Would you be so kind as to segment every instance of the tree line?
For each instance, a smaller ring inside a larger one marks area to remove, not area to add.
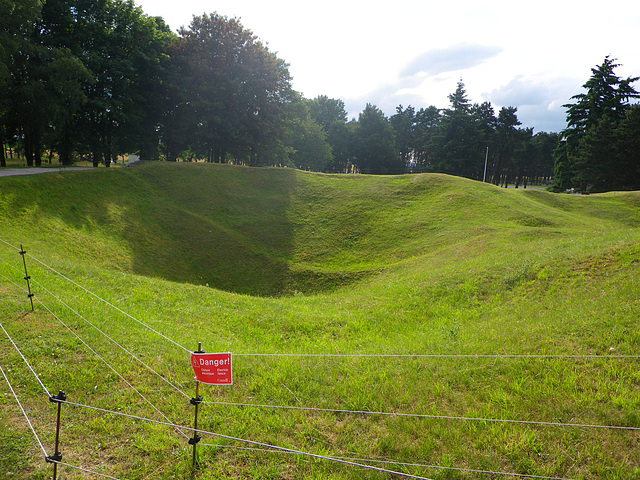
[[[343,102],[322,96],[307,101],[312,117],[322,126],[332,150],[333,159],[324,167],[325,171],[342,172],[356,169],[362,173],[385,174],[412,172],[439,172],[502,184],[512,183],[525,186],[529,180],[550,181],[553,171],[553,153],[558,141],[558,134],[541,132],[534,134],[531,128],[520,128],[516,107],[502,107],[496,116],[491,103],[472,104],[466,94],[464,83],[460,80],[454,93],[449,96],[450,108],[439,109],[434,106],[420,108],[397,106],[395,114],[388,118],[374,105],[368,104],[357,120],[347,121]]]
[[[348,120],[344,102],[323,95],[308,100],[292,88],[288,66],[236,19],[213,14],[193,17],[190,25],[173,33],[161,17],[149,17],[130,0],[0,0],[0,142],[23,153],[28,165],[39,165],[55,156],[65,165],[81,159],[108,166],[120,154],[135,153],[145,160],[189,161],[195,159],[257,166],[266,165],[290,166],[312,171],[393,174],[412,172],[441,172],[501,184],[524,185],[533,180],[549,182],[554,173],[558,190],[572,183],[590,186],[578,177],[583,168],[578,156],[588,149],[570,134],[595,128],[591,124],[575,126],[568,115],[569,128],[560,135],[520,127],[516,107],[503,107],[496,113],[491,103],[475,104],[468,99],[462,79],[449,97],[449,108],[399,106],[390,118],[374,105],[368,104],[356,119]],[[619,117],[609,123],[615,131],[632,128]],[[0,165],[6,165],[5,148],[0,149]],[[558,176],[571,179],[569,183],[558,184]],[[589,145],[604,141],[591,136]],[[621,142],[619,156],[625,152]]]

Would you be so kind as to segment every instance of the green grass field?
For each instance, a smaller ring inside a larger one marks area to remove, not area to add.
[[[501,473],[565,479],[640,479],[640,358],[620,358],[640,356],[640,192],[581,196],[558,195],[541,191],[505,189],[445,175],[372,176],[311,174],[289,169],[247,168],[220,165],[156,163],[124,168],[0,178],[0,322],[50,392],[65,391],[69,402],[185,426],[193,425],[195,385],[186,349],[234,353],[234,386],[199,386],[206,403],[200,407],[198,428],[223,435],[324,456],[358,459],[358,463],[431,479],[515,478]],[[167,426],[70,405],[62,405],[61,461],[119,479],[247,478],[256,479],[381,479],[401,477],[312,457],[269,451],[255,445],[204,434],[198,449],[198,468],[192,472],[192,449],[184,435]],[[49,479],[53,473],[4,378],[0,378],[0,477]],[[49,455],[53,453],[56,409],[5,333],[0,330],[0,363]],[[36,307],[31,312],[19,248],[23,243]],[[59,466],[60,479],[95,478],[83,471]]]

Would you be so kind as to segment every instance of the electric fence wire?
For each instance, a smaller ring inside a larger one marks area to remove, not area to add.
[[[8,267],[17,272],[18,274],[23,275],[24,273],[24,271],[16,267],[5,260],[3,260],[2,263],[6,265]],[[4,277],[7,278],[9,277]]]
[[[181,430],[198,431],[196,433],[207,434],[230,440],[252,444],[258,446],[292,454],[296,454],[358,467],[420,480],[432,480],[425,477],[417,476],[357,463],[309,453],[239,438],[224,435],[213,432],[209,432],[180,426],[172,422],[116,371],[77,335],[75,336],[95,354],[134,390],[165,418],[166,422],[162,422],[155,420],[142,417],[79,404],[72,402],[55,400],[59,403],[63,403],[77,407],[90,409],[110,414],[123,416],[124,417],[172,427],[181,433],[186,438],[190,438]],[[48,393],[48,391],[20,350],[1,324],[0,325],[5,333],[21,356],[29,368]],[[6,376],[2,370],[3,375],[10,387],[31,428],[46,456],[46,451],[39,440],[31,423],[28,418]],[[69,465],[61,462],[56,462],[58,464],[74,468],[106,478],[114,478]],[[59,321],[64,326],[73,333],[75,333],[54,314],[47,306],[40,302],[43,307]]]
[[[87,319],[81,314],[37,281],[33,280],[34,284],[38,285],[41,289],[58,301],[81,319],[96,330],[110,341],[129,355],[152,373],[158,377],[175,390],[186,398],[190,398],[190,396],[188,395],[158,372],[148,365],[132,352],[118,342],[109,335]],[[51,314],[52,312],[48,308],[47,309]]]
[[[133,390],[137,394],[149,405],[167,421],[170,422],[173,421],[160,410],[147,398],[140,392],[116,370],[75,332],[67,325],[46,305],[40,299],[40,304],[86,347]],[[24,356],[22,354],[13,340],[9,335],[0,322],[0,325],[29,368],[39,381],[40,379]],[[87,320],[76,312],[54,295],[46,288],[37,282],[36,283],[45,291],[55,298],[56,298],[68,308],[73,311],[86,321]],[[180,428],[175,430],[187,439],[189,438]],[[169,381],[169,384],[188,398],[188,396],[175,387]],[[152,369],[150,370],[164,380],[164,378]],[[40,382],[43,387],[48,391],[42,382]],[[135,355],[132,356],[139,361]],[[145,366],[144,362],[140,362]]]
[[[577,359],[626,359],[640,358],[640,355],[560,355],[548,354],[520,355],[498,354],[472,354],[468,355],[452,354],[297,354],[281,354],[277,353],[267,354],[235,353],[236,356],[273,357],[349,358],[483,358],[560,359],[564,358]],[[380,412],[312,408],[307,407],[278,406],[232,403],[224,402],[202,402],[210,404],[247,407],[292,409],[339,413],[378,415],[405,417],[492,422],[571,427],[596,428],[630,430],[640,430],[640,428],[632,427],[580,424],[568,424],[556,422],[543,422],[449,416]],[[120,309],[31,255],[28,256],[34,260],[71,283],[150,330],[186,351],[191,351],[161,333]],[[256,442],[199,430],[199,432],[237,441],[253,444],[288,453],[295,453],[338,462],[339,458],[321,456]],[[539,477],[527,475],[472,470],[468,472],[519,476],[527,478],[554,479],[558,477]],[[164,380],[168,381],[88,321],[87,322]],[[182,429],[193,430],[189,428],[178,426],[170,422],[166,423],[145,419],[157,423],[172,426],[183,434]],[[142,418],[111,411],[100,409],[102,412],[142,419]],[[381,469],[379,470],[413,478],[424,478]],[[53,294],[47,291],[86,321],[83,317]],[[35,373],[15,344],[9,337],[33,373]],[[186,394],[169,382],[171,386],[183,395],[188,398]],[[354,459],[358,461],[381,462],[377,460],[368,460]],[[371,468],[369,465],[352,464],[365,468]],[[36,375],[37,379],[48,393],[47,389]],[[396,462],[388,462],[389,464],[402,465]],[[451,467],[436,467],[432,468],[453,468]],[[69,402],[63,402],[73,405],[80,406]],[[1,242],[9,244],[0,238]],[[81,406],[87,408],[96,408],[87,406]]]
[[[108,366],[113,371],[166,420],[170,422],[171,420],[158,409],[110,365],[77,335],[44,304],[40,302],[47,311],[72,333],[90,350]],[[25,418],[25,419],[31,430],[45,457],[48,457],[47,453],[34,428],[32,423],[29,418],[9,380],[2,366],[0,364],[0,370]],[[23,359],[26,364],[40,384],[45,390],[50,398],[51,395],[34,370],[15,343],[2,324],[0,322],[0,326]],[[50,460],[51,463],[56,463],[63,466],[81,471],[92,475],[114,480],[120,480],[116,478],[80,467],[54,460]],[[176,427],[175,430],[188,439],[189,438],[181,429]]]
[[[22,276],[24,276],[24,270],[16,267],[10,263],[5,260],[2,262]],[[23,251],[20,248],[13,245],[6,241],[1,238],[0,239],[0,243],[2,243],[19,253]],[[22,263],[19,264],[22,266]]]
[[[15,287],[21,290],[26,291],[23,287],[15,282],[10,278],[3,274],[0,274],[0,276]]]
[[[55,463],[62,466],[80,471],[84,473],[88,473],[95,476],[112,480],[119,480],[121,479],[104,474],[93,471],[80,467],[72,465],[59,461],[51,460],[51,463]]]
[[[387,461],[360,459],[341,457],[324,456],[259,442],[233,437],[218,433],[198,429],[197,433],[208,435],[261,447],[268,448],[263,452],[277,452],[301,455],[319,459],[343,463],[354,466],[376,470],[381,472],[404,476],[411,478],[423,479],[425,478],[391,470],[383,469],[362,464],[356,462],[374,462],[392,464],[400,466],[411,466],[438,469],[444,469],[457,470],[470,473],[481,473],[547,480],[571,480],[560,477],[552,477],[538,476],[523,474],[464,469],[460,469],[452,467],[443,467]],[[67,401],[62,401],[65,403],[80,408],[86,408],[91,409],[108,414],[112,414],[137,420],[150,422],[162,425],[171,426],[175,428],[181,428],[192,432],[197,430],[190,427],[177,426],[120,412],[116,412],[90,406],[75,403]],[[205,444],[200,444],[203,446],[216,447],[222,447],[221,445]],[[234,447],[244,449],[243,447]]]
[[[191,351],[165,335],[138,319],[94,293],[82,285],[69,278],[30,254],[26,254],[27,256],[55,274],[94,297],[127,317],[178,347],[187,352],[191,353]]]
[[[258,408],[308,411],[317,412],[347,414],[412,418],[432,419],[439,420],[451,420],[470,421],[492,423],[500,423],[519,424],[539,426],[569,427],[618,430],[639,431],[640,427],[634,427],[607,425],[577,424],[573,424],[557,422],[531,421],[523,420],[501,419],[454,416],[404,413],[392,412],[384,412],[357,410],[329,409],[322,408],[289,406],[267,405],[244,403],[218,402],[202,401],[203,404],[230,406],[245,408],[251,407]]]
[[[435,415],[394,412],[383,412],[340,409],[332,409],[309,407],[286,406],[224,402],[216,402],[204,401],[203,404],[230,406],[238,407],[291,410],[363,415],[415,418],[446,420],[471,421],[493,423],[503,423],[542,426],[568,427],[619,430],[640,430],[640,427],[631,427],[607,425],[579,424],[572,424],[557,422],[529,421],[524,420],[481,418],[458,416]],[[155,374],[184,396],[190,398],[187,394],[174,385],[126,349],[68,305],[58,297],[43,286],[38,284],[41,288],[59,301],[86,322],[93,327]]]
[[[387,460],[365,459],[342,457],[336,457],[339,458],[360,462],[367,462],[407,467],[420,468],[436,470],[456,471],[456,472],[480,474],[491,475],[509,476],[513,477],[534,479],[541,480],[572,480],[564,477],[553,477],[506,472],[502,472],[486,470],[459,468],[461,467],[450,467],[400,462],[396,462]]]
[[[24,286],[17,283],[11,278],[0,272],[0,276],[6,280],[6,281],[14,286],[20,290],[24,292],[27,292],[27,290]],[[18,274],[24,277],[24,271],[19,269],[5,260],[2,260],[1,263],[9,268],[13,270]]]
[[[261,408],[301,410],[337,413],[420,418],[508,423],[547,426],[591,428],[633,430],[640,430],[640,428],[608,425],[571,424],[556,422],[548,422],[502,419],[476,418],[467,417],[386,412],[357,411],[353,410],[329,409],[306,407],[263,405],[223,402],[202,402],[206,404]],[[365,358],[377,358],[381,357],[394,358],[521,358],[527,359],[532,358],[570,358],[577,359],[640,358],[640,355],[528,355],[507,355],[491,354],[485,355],[481,354],[471,355],[425,355],[419,354],[397,355],[387,354],[377,355],[357,354],[353,355],[349,354],[233,354],[237,356],[279,357],[309,357],[313,358],[324,357],[342,358],[346,357]],[[190,398],[187,394],[160,375],[113,339],[40,284],[33,281],[81,318],[108,338],[114,343],[167,383],[186,398]],[[83,286],[79,287],[99,298]],[[60,274],[51,269],[55,274]]]
[[[0,239],[0,243],[3,243],[9,247],[13,249],[15,249],[19,251],[20,249],[16,247],[12,244],[1,238]]]
[[[47,453],[34,428],[28,416],[17,395],[6,374],[4,370],[0,364],[0,370],[6,382],[10,389],[12,394],[18,405],[25,419],[33,434],[45,457],[47,457]]]
[[[46,393],[48,397],[52,396],[50,392],[44,384],[37,373],[34,370],[30,363],[26,358],[2,324],[0,321],[0,327],[13,345],[15,349],[19,354],[22,358],[28,368],[42,387]]]
[[[400,359],[421,358],[485,359],[584,359],[588,360],[607,359],[640,359],[640,355],[606,355],[554,354],[326,354],[320,353],[316,354],[294,353],[232,353],[237,357],[243,356],[248,357],[271,357],[276,358],[280,357],[307,358],[368,358],[372,359],[381,358],[396,358]],[[87,288],[64,275],[32,255],[27,253],[26,255],[50,271],[76,286],[117,311],[187,352],[191,353],[191,350],[185,347],[126,312],[101,297]],[[12,245],[0,238],[0,241],[14,248]]]
[[[509,476],[546,480],[569,480],[558,477],[550,477],[491,471],[408,463],[378,460],[343,457],[332,457],[314,454],[252,441],[201,430],[197,433],[208,434],[223,438],[268,448],[269,450],[241,447],[234,447],[245,450],[269,453],[277,452],[307,456],[315,458],[378,471],[403,476],[409,478],[429,480],[424,477],[417,476],[391,470],[374,467],[361,463],[366,462],[407,467],[434,469],[442,469],[462,472]],[[172,426],[187,438],[189,437],[181,430],[195,431],[191,428],[179,426],[170,422],[161,422],[141,417],[75,403],[67,401],[62,402],[76,407],[95,410],[105,413],[167,426]],[[46,457],[47,453],[7,377],[0,364],[0,369],[37,441]],[[108,479],[119,480],[112,477],[58,461],[55,463]],[[204,446],[222,448],[227,447],[222,445],[200,444]]]
[[[610,429],[633,430],[640,430],[640,428],[619,426],[582,424],[570,424],[558,422],[549,422],[502,419],[477,418],[458,416],[453,416],[418,414],[390,412],[378,412],[307,407],[264,405],[224,402],[209,402],[205,401],[204,404],[277,409],[301,410],[334,413],[386,416],[467,421],[474,421],[545,426]],[[460,358],[568,358],[580,359],[629,358],[640,358],[640,356],[606,355],[480,355],[364,355],[332,354],[327,355],[319,354],[254,354],[251,356],[282,357],[334,357],[339,358],[346,357],[367,358],[374,357],[409,358],[413,357]],[[90,322],[59,298],[48,290],[38,282],[34,282],[72,311],[86,322],[108,338],[114,343],[167,383],[186,398],[189,396],[139,359],[132,353]],[[248,356],[251,354],[233,354],[237,356]]]
[[[97,299],[129,318],[168,341],[171,343],[187,352],[191,353],[191,351],[155,329],[136,318],[127,312],[124,311],[110,302],[91,291],[85,287],[66,276],[32,255],[25,252],[24,254],[55,274],[91,295]],[[1,242],[19,251],[21,251],[8,242],[0,238],[0,242]]]
[[[66,324],[46,305],[40,301],[41,305],[62,325],[71,333],[89,350],[112,371],[130,388],[150,406],[163,418],[169,422],[173,421],[168,417],[159,409],[146,397],[138,390],[121,374],[76,333]],[[188,439],[189,438],[182,430],[176,429],[176,431]]]
[[[107,338],[123,350],[155,375],[161,379],[171,387],[186,398],[191,398],[176,386],[141,360],[134,354],[121,345],[108,335],[90,322],[78,312],[36,280],[32,279],[33,283],[40,287],[44,291],[57,300],[63,305]],[[50,309],[43,305],[52,315],[62,323],[60,320]],[[13,282],[10,282],[20,289],[21,287]],[[75,336],[75,331],[70,330]]]
[[[377,460],[342,457],[334,457],[340,460],[344,460],[361,463],[365,462],[408,467],[435,469],[445,469],[470,473],[477,473],[510,476],[516,476],[524,478],[533,478],[543,480],[565,480],[558,477],[547,477],[515,474],[500,472],[465,469],[450,467],[446,467]],[[425,417],[422,415],[404,414],[400,414],[377,412],[353,411],[344,410],[278,406],[247,404],[237,404],[225,402],[202,402],[207,404],[248,407],[276,408],[300,410],[305,410],[336,413],[383,415],[411,417]],[[158,409],[147,399],[94,350],[67,325],[45,304],[40,299],[40,304],[69,331],[75,336],[108,367],[113,371],[128,385],[137,393],[169,423],[174,423]],[[273,453],[273,450],[268,450],[243,447],[236,447],[244,450]],[[220,445],[202,444],[202,446],[224,448],[225,446]],[[175,428],[175,430],[188,439],[188,435],[184,433],[181,429]],[[40,288],[55,297],[55,296],[40,284]],[[65,464],[62,464],[74,468],[82,469]],[[280,452],[289,454],[292,452]],[[106,476],[104,478],[114,478]]]
[[[640,355],[583,355],[561,354],[301,354],[273,353],[233,353],[234,356],[259,357],[273,357],[314,358],[370,358],[374,359],[379,358],[443,358],[466,359],[540,359],[640,359]]]
[[[468,469],[456,467],[450,467],[412,463],[400,462],[388,460],[355,458],[351,457],[332,457],[342,460],[347,460],[357,462],[365,462],[374,463],[404,467],[422,468],[426,469],[439,470],[457,471],[465,473],[477,473],[489,475],[496,475],[535,479],[542,480],[572,480],[562,477],[552,477],[515,473],[473,469]],[[208,444],[204,443],[199,445],[206,447],[230,449],[262,453],[279,453],[270,450],[246,447],[231,446],[218,444]]]
[[[434,480],[429,478],[381,468],[373,466],[345,460],[341,460],[335,457],[321,455],[273,445],[265,443],[240,438],[200,429],[195,429],[191,427],[181,426],[174,424],[146,418],[120,412],[112,411],[96,407],[63,400],[59,402],[65,404],[78,408],[82,408],[89,409],[103,413],[115,415],[135,420],[157,424],[181,429],[199,434],[210,435],[215,437],[252,445],[286,453],[295,454],[307,457],[313,458],[375,471],[382,473],[386,473],[419,480]]]

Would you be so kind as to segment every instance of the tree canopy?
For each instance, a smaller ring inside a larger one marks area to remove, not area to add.
[[[173,52],[173,58],[181,86],[172,90],[173,95],[169,95],[169,110],[165,118],[165,131],[167,138],[168,158],[173,160],[184,145],[188,145],[204,157],[223,162],[228,154],[249,164],[260,164],[260,150],[270,150],[283,133],[285,106],[293,99],[289,73],[285,62],[272,53],[248,30],[243,27],[238,20],[212,14],[193,18],[189,28],[181,30]]]
[[[161,17],[149,17],[131,0],[1,0],[0,11],[0,142],[22,152],[29,165],[40,163],[46,151],[65,165],[81,159],[108,166],[120,155],[133,152],[146,160],[190,161],[194,159],[250,165],[278,165],[325,172],[392,174],[411,172],[442,172],[500,184],[526,185],[530,180],[548,181],[554,170],[552,151],[556,150],[555,181],[604,188],[613,184],[622,168],[626,173],[636,170],[632,146],[637,127],[637,113],[627,102],[638,95],[631,85],[636,78],[620,79],[613,75],[614,61],[607,58],[585,85],[587,92],[573,97],[568,112],[568,125],[559,148],[557,135],[520,128],[516,106],[501,106],[498,112],[489,102],[472,103],[461,79],[454,88],[447,108],[399,106],[389,118],[376,105],[368,104],[356,118],[349,119],[344,101],[321,95],[309,100],[293,90],[287,64],[238,20],[213,13],[194,17],[189,25],[173,34]],[[601,158],[612,141],[614,164]],[[2,147],[1,166],[6,164]]]

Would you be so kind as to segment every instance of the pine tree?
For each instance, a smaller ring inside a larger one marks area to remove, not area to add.
[[[571,98],[575,103],[563,105],[567,108],[567,127],[562,133],[565,142],[561,156],[556,157],[556,172],[563,172],[563,176],[556,178],[556,189],[561,190],[571,187],[576,187],[582,191],[600,191],[618,188],[625,183],[624,174],[619,167],[623,161],[612,147],[615,142],[615,131],[626,115],[631,99],[640,98],[640,94],[631,86],[639,77],[631,77],[623,79],[614,74],[614,69],[620,65],[607,56],[602,64],[592,69],[592,75],[583,87],[587,91]],[[566,172],[574,172],[571,181],[567,182]]]

